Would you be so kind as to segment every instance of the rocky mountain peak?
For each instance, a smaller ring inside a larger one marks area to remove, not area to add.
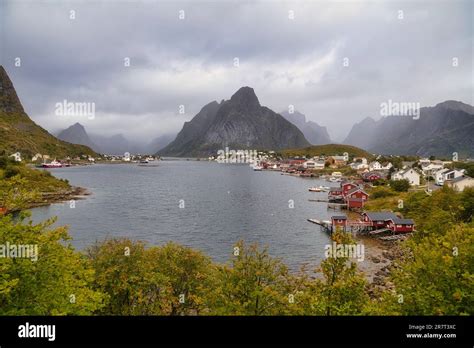
[[[0,65],[0,112],[10,113],[15,112],[24,113],[24,110],[15,90],[13,84],[3,66]]]
[[[230,100],[233,104],[243,107],[247,109],[255,108],[260,107],[260,104],[258,99],[252,87],[244,86],[246,87],[242,87],[234,94],[233,94]]]

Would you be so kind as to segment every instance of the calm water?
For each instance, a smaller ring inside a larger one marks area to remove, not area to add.
[[[203,251],[219,262],[227,261],[232,252],[234,243],[242,239],[248,242],[256,241],[269,247],[270,254],[281,258],[294,270],[304,263],[317,264],[324,256],[324,245],[328,243],[328,236],[316,226],[306,221],[307,218],[327,218],[334,212],[328,211],[324,203],[308,202],[309,198],[326,197],[325,193],[308,193],[308,187],[315,185],[328,185],[324,181],[287,176],[276,172],[255,172],[247,165],[229,165],[210,162],[186,161],[160,161],[158,167],[143,167],[133,164],[98,165],[55,169],[51,170],[55,176],[69,180],[72,185],[84,187],[93,193],[84,200],[78,200],[72,210],[67,202],[34,209],[31,218],[36,221],[58,215],[58,225],[69,225],[74,245],[81,249],[105,238],[124,237],[146,241],[154,245],[162,244],[168,241],[174,241]],[[290,208],[289,200],[294,200],[294,209]],[[180,209],[180,201],[185,205]]]

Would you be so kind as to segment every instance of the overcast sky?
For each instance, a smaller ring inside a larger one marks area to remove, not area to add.
[[[109,135],[120,133],[131,139],[149,140],[161,134],[177,131],[206,104],[213,100],[229,99],[240,86],[253,86],[261,104],[279,113],[292,105],[309,119],[327,127],[332,138],[341,142],[354,123],[368,116],[380,118],[380,104],[386,101],[415,102],[427,107],[452,98],[473,105],[473,1],[259,1],[119,1],[4,1],[0,2],[1,61],[14,83],[22,103],[32,119],[52,132],[79,121],[91,133]],[[62,101],[95,103],[96,117],[55,115],[55,104]],[[185,106],[185,114],[179,114],[180,104]],[[21,58],[21,66],[15,66],[15,58]],[[131,59],[129,68],[124,64],[127,57]]]

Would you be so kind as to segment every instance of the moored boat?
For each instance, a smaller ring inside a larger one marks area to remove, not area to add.
[[[52,162],[48,163],[43,163],[42,166],[44,168],[59,168],[63,167],[63,164],[61,162],[54,160]]]

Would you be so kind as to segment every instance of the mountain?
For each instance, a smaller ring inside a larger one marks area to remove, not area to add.
[[[227,147],[234,149],[263,149],[276,150],[308,146],[310,145],[300,130],[294,125],[278,114],[266,107],[260,105],[259,101],[253,89],[249,87],[241,87],[229,100],[218,103],[214,101],[204,106],[198,114],[190,121],[185,123],[182,129],[178,134],[176,139],[158,153],[163,156],[175,156],[186,157],[207,156],[216,154],[217,150]]]
[[[166,134],[159,136],[152,140],[147,146],[148,151],[146,152],[154,153],[158,152],[169,144],[175,139],[176,135],[177,134]]]
[[[307,121],[305,115],[295,110],[291,115],[288,111],[279,112],[284,118],[298,127],[302,132],[305,137],[312,145],[316,145],[329,144],[331,143],[330,137],[327,131],[326,127],[321,126],[315,122],[311,121]]]
[[[57,136],[58,139],[74,144],[78,144],[87,146],[97,151],[98,151],[97,147],[92,141],[82,125],[79,123],[75,123],[75,124],[64,130],[60,132]]]
[[[74,157],[82,155],[97,155],[93,150],[88,147],[81,145],[75,145],[59,140],[44,129],[31,120],[24,110],[13,84],[3,66],[0,66],[0,153],[3,152],[10,154],[18,151],[25,157],[31,157],[38,153],[50,155],[52,157],[63,158],[69,156]]]
[[[407,116],[389,116],[376,121],[367,118],[353,127],[344,143],[360,147],[375,153],[403,155],[435,156],[451,158],[454,151],[460,156],[469,157],[474,156],[474,108],[470,105],[457,101],[448,100],[433,107],[426,107],[420,108],[420,115],[418,120]]]
[[[95,134],[91,134],[91,138],[99,152],[111,155],[123,155],[125,152],[136,153],[142,152],[133,145],[127,140],[123,134],[117,134],[109,137]]]
[[[373,134],[376,134],[375,130],[376,130],[377,123],[372,117],[367,117],[360,122],[355,124],[354,124],[351,130],[346,138],[343,143],[347,144],[351,144],[358,147],[365,149],[369,148],[371,144]]]

